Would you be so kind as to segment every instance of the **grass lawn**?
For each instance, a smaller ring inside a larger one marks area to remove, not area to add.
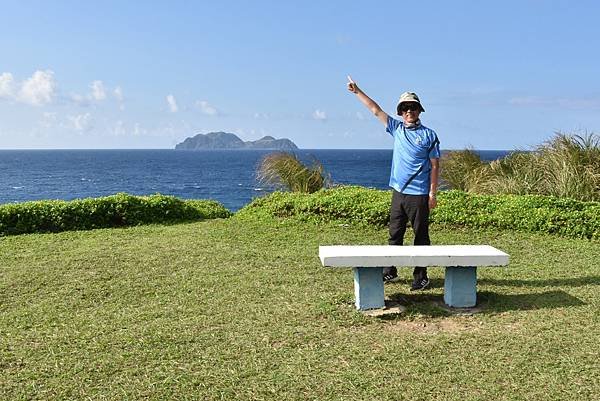
[[[509,268],[478,268],[478,300],[482,312],[468,316],[451,314],[442,308],[443,268],[430,269],[433,289],[417,294],[408,292],[411,269],[400,270],[403,281],[386,286],[386,295],[408,306],[405,314],[383,318],[369,318],[354,310],[352,271],[321,268],[318,256],[318,244],[386,244],[387,230],[331,224],[320,226],[289,221],[243,221],[233,218],[188,224],[17,236],[0,238],[0,399],[100,400],[104,399],[199,400],[307,399],[312,400],[593,400],[600,394],[600,243],[513,232],[433,229],[432,241],[437,244],[490,244],[512,255]]]

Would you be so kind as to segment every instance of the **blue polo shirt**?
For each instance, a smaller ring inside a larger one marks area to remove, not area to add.
[[[431,164],[430,159],[440,159],[439,141],[434,131],[422,125],[412,128],[407,128],[403,122],[388,116],[386,131],[394,137],[393,156],[389,186],[404,194],[417,195],[428,195],[430,187],[430,180]]]

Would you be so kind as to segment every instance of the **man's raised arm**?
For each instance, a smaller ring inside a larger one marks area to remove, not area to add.
[[[360,101],[376,116],[379,121],[381,121],[387,128],[388,119],[388,115],[383,111],[379,105],[365,94],[357,85],[349,75],[348,80],[347,86],[349,91],[355,94]]]

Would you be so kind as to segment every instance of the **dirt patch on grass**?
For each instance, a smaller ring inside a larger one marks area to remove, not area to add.
[[[445,318],[447,319],[428,321],[395,321],[385,326],[385,330],[395,332],[409,332],[425,334],[454,333],[476,331],[481,328],[481,324],[468,319],[452,318]]]

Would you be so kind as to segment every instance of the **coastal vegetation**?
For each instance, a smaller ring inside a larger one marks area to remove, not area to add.
[[[477,194],[492,194],[547,195],[562,198],[569,198],[585,201],[600,201],[600,135],[592,133],[577,135],[557,133],[554,137],[529,152],[515,152],[502,159],[487,163],[482,162],[478,155],[470,149],[447,152],[441,162],[441,177],[445,185],[452,189],[458,189]]]
[[[257,172],[257,177],[260,182],[294,192],[311,193],[318,191],[328,184],[328,178],[321,163],[314,157],[311,165],[305,165],[295,154],[288,152],[276,152],[264,156],[260,162]]]
[[[135,196],[124,193],[120,193],[111,196],[96,198],[79,199],[71,201],[54,200],[36,201],[0,205],[0,236],[30,233],[54,232],[128,226],[153,223],[167,223],[228,217],[232,214],[218,202],[210,200],[182,200],[175,197],[157,194],[149,196]]]
[[[65,231],[202,220],[229,217],[234,215],[218,202],[205,200],[184,200],[159,194],[143,197],[121,193],[113,196],[69,201],[40,201],[0,205],[0,235]],[[453,227],[492,228],[551,234],[572,238],[600,240],[600,202],[587,202],[566,198],[536,195],[479,195],[455,190],[439,192],[438,206],[431,214],[432,224]],[[312,192],[276,192],[256,199],[237,212],[235,216],[240,219],[261,217],[266,218],[292,219],[312,223],[334,222],[351,225],[385,227],[388,223],[391,192],[355,186],[340,186]]]
[[[600,202],[587,202],[549,196],[533,195],[479,195],[453,190],[440,192],[438,196],[438,206],[431,214],[431,223],[452,227],[492,228],[554,234],[566,237],[600,240]],[[301,221],[328,222],[384,227],[388,223],[391,192],[381,190],[347,186],[331,188],[310,194],[278,192],[266,197],[256,199],[236,213],[240,217],[256,215],[283,218],[293,218]]]

